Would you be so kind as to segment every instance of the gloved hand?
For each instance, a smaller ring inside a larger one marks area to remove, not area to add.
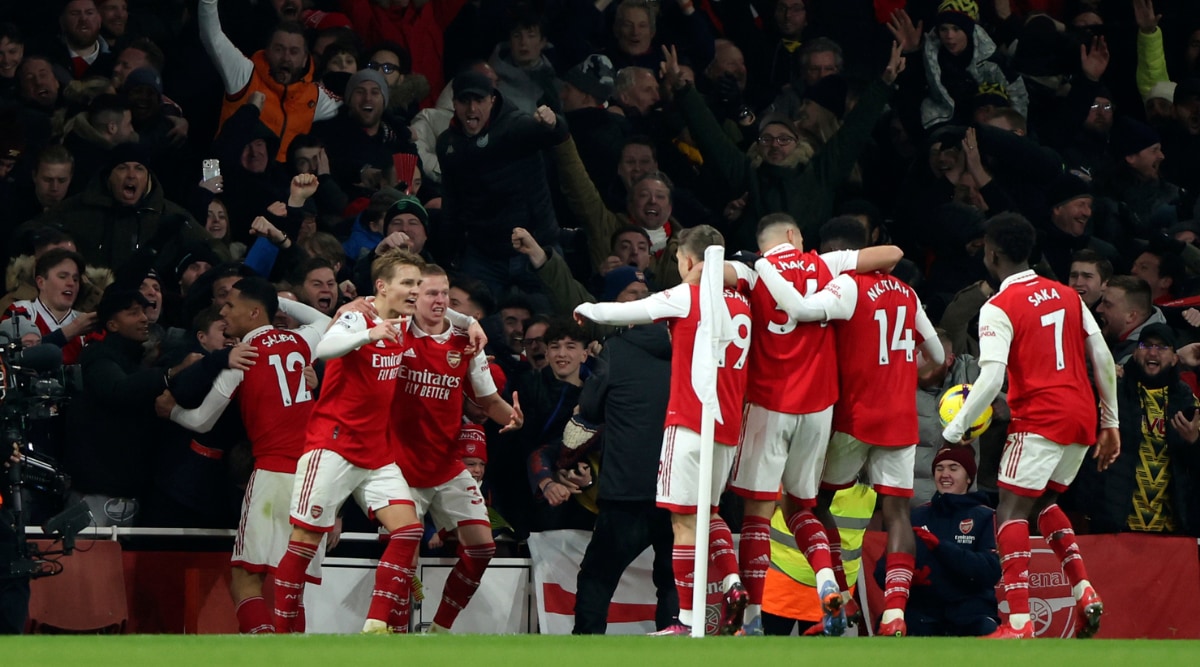
[[[727,117],[736,121],[744,105],[742,92],[739,88],[737,79],[734,75],[725,73],[716,82],[716,92],[722,106],[722,110]]]
[[[760,259],[760,254],[745,250],[739,250],[728,257],[728,261],[733,262],[739,262],[744,264],[753,270],[758,259]]]
[[[939,539],[925,526],[920,526],[918,527],[913,527],[913,531],[916,537],[922,541],[928,549],[932,550],[938,547],[939,543]]]
[[[930,578],[931,572],[931,568],[926,565],[914,571],[911,586],[927,586],[932,585]]]

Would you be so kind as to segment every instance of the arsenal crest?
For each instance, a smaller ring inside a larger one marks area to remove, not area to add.
[[[318,519],[323,513],[323,508],[318,505],[314,505],[311,509],[311,515],[313,519]]]
[[[974,526],[974,520],[969,518],[964,520],[960,521],[959,528],[962,534],[969,534],[972,530]]]
[[[462,358],[461,352],[456,350],[452,350],[447,352],[447,361],[451,368],[456,368],[460,365]]]

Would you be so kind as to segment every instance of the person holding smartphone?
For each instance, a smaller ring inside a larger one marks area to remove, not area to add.
[[[1117,385],[1119,418],[1123,448],[1117,460],[1102,474],[1092,466],[1082,466],[1075,490],[1078,501],[1090,520],[1090,528],[1093,533],[1138,532],[1200,536],[1200,416],[1192,387],[1180,377],[1184,368],[1177,353],[1176,333],[1165,323],[1153,323],[1145,327]]]

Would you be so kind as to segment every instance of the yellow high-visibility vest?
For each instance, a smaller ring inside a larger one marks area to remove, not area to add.
[[[763,602],[763,611],[778,616],[806,621],[820,621],[822,613],[815,587],[815,575],[803,553],[796,546],[794,535],[789,531],[782,511],[777,507],[771,522],[771,565],[767,573]],[[848,582],[855,583],[861,565],[862,545],[867,526],[876,505],[877,494],[869,485],[859,484],[836,493],[830,509],[837,523],[841,540],[843,566]]]

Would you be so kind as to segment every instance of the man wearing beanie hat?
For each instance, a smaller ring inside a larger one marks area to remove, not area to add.
[[[913,24],[906,11],[900,10],[894,13],[889,27],[905,54],[922,53],[928,89],[920,108],[921,124],[927,129],[950,122],[965,125],[970,125],[973,99],[982,85],[1001,86],[1007,91],[1012,107],[1024,116],[1029,114],[1029,96],[1023,80],[1018,75],[1011,79],[996,61],[997,46],[979,24],[979,8],[976,0],[943,0],[939,5],[933,28],[926,36],[921,34],[922,23]]]
[[[397,200],[388,210],[385,216],[384,239],[380,246],[387,244],[390,236],[398,231],[408,237],[408,245],[406,249],[415,254],[424,256],[429,230],[429,215],[416,197],[409,195],[405,195]],[[382,250],[377,246],[376,255],[381,254]]]
[[[219,256],[228,258],[228,250],[197,224],[186,209],[167,199],[158,178],[149,168],[146,151],[137,145],[126,143],[112,148],[106,168],[93,178],[80,194],[69,197],[42,216],[21,227],[52,226],[70,235],[89,266],[117,269],[141,247],[152,246],[164,258],[173,257],[180,247],[191,241],[207,241]]]
[[[1103,193],[1122,203],[1123,223],[1134,238],[1148,239],[1179,221],[1177,211],[1182,193],[1177,185],[1164,180],[1161,168],[1166,159],[1160,134],[1149,125],[1128,117],[1121,117],[1114,124],[1111,142],[1112,151],[1118,162],[1118,167]],[[1177,164],[1175,174],[1195,180],[1197,175],[1179,173]]]
[[[389,87],[383,74],[373,69],[363,69],[354,73],[346,86],[342,112],[336,118],[314,124],[312,134],[323,141],[330,163],[331,175],[345,192],[368,196],[382,185],[389,185],[398,178],[407,182],[412,175],[393,175],[393,154],[414,152],[407,128],[394,126],[384,115],[390,99]]]
[[[1093,192],[1090,184],[1070,171],[1056,177],[1046,192],[1046,205],[1050,225],[1043,225],[1039,235],[1039,243],[1044,259],[1056,276],[1064,280],[1069,274],[1072,255],[1079,250],[1091,249],[1117,266],[1124,265],[1119,253],[1113,245],[1092,235],[1088,228],[1093,212]]]
[[[1086,504],[1081,509],[1089,516],[1091,533],[1135,532],[1200,536],[1200,466],[1195,453],[1200,442],[1200,418],[1195,414],[1197,402],[1190,387],[1181,379],[1177,335],[1167,324],[1155,323],[1142,328],[1138,345],[1117,384],[1119,417],[1123,444],[1121,453],[1109,469],[1100,474],[1090,466],[1082,466],[1077,482],[1080,492],[1075,496]]]
[[[612,94],[615,81],[615,72],[611,63],[607,56],[600,54],[593,54],[569,70],[563,77],[564,84],[561,95],[565,111],[586,107],[604,107]]]
[[[604,290],[600,297],[600,302],[624,302],[637,300],[649,296],[649,290],[644,273],[631,266],[623,266],[610,271],[604,278]]]
[[[933,459],[932,471],[937,490],[930,501],[912,510],[911,521],[917,540],[916,563],[906,616],[909,636],[981,636],[991,634],[998,626],[998,608],[994,590],[1001,574],[994,536],[994,511],[986,505],[987,497],[981,493],[968,493],[976,473],[975,453],[969,445],[942,448]],[[882,570],[877,567],[876,580],[882,582]]]

